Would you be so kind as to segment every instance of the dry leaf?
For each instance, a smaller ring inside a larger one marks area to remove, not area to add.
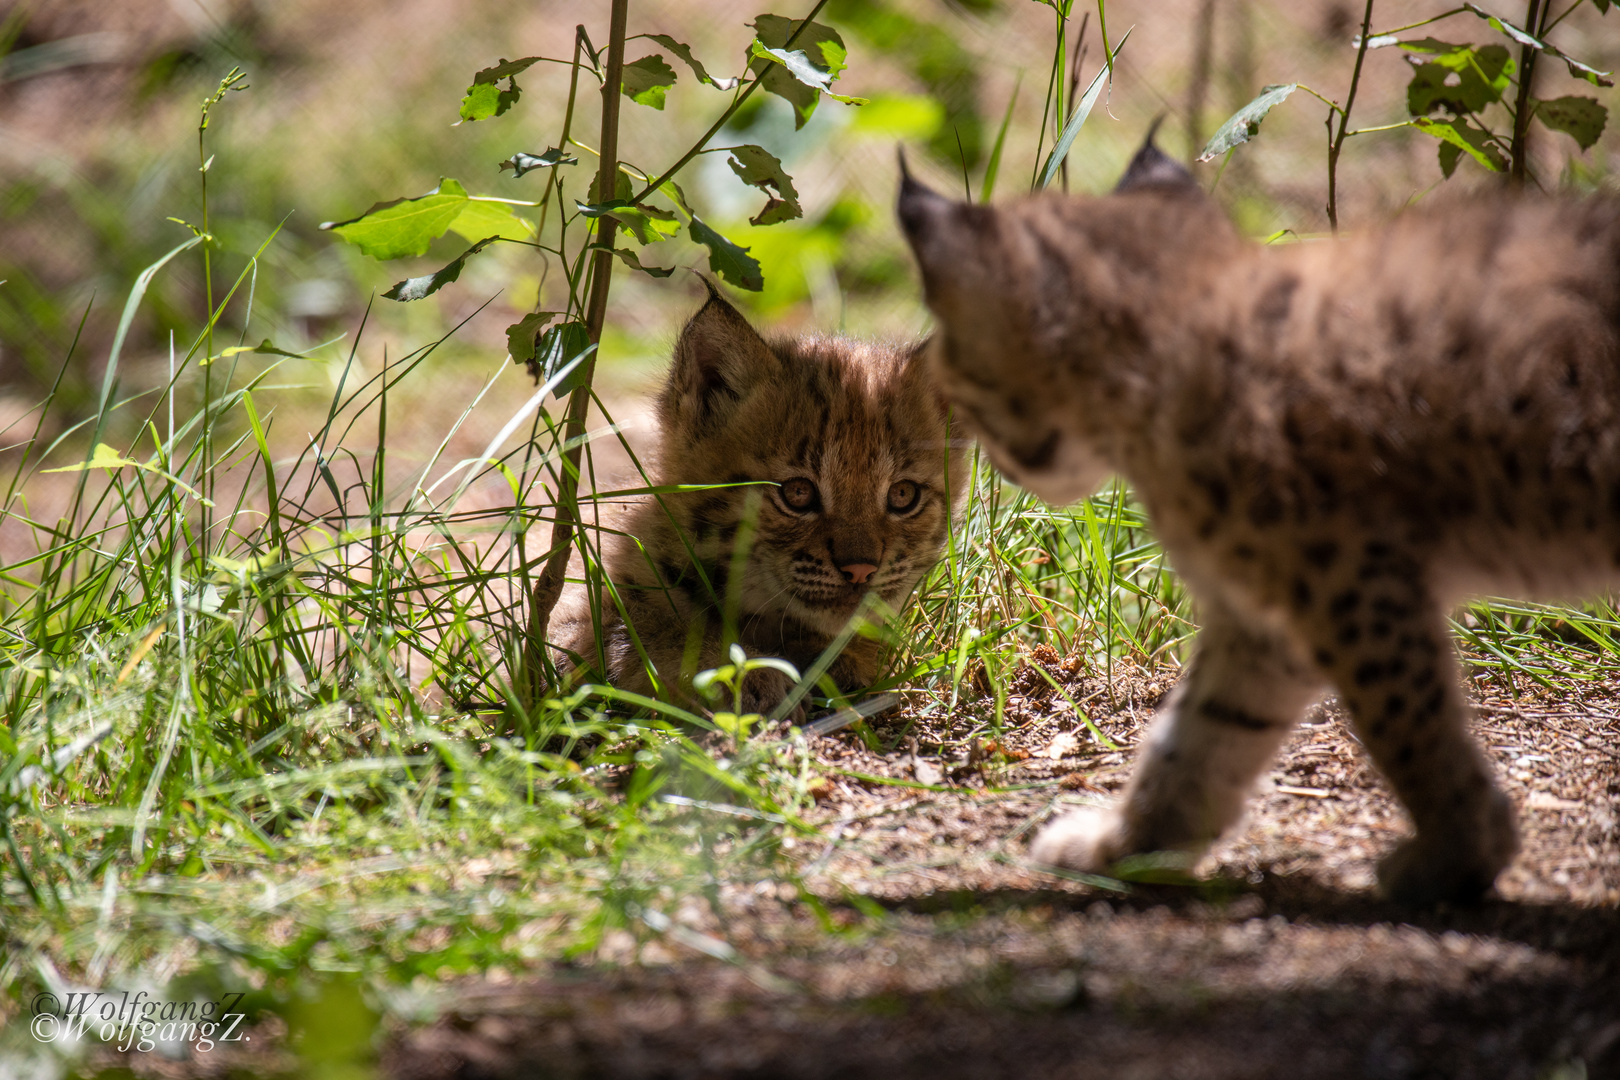
[[[1058,760],[1078,749],[1079,744],[1078,739],[1073,732],[1059,732],[1046,747],[1036,752],[1036,756],[1054,760]]]

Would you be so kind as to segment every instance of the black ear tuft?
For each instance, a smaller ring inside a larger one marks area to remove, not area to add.
[[[1116,194],[1149,188],[1178,189],[1201,191],[1195,179],[1184,167],[1157,148],[1154,139],[1163,116],[1155,120],[1146,137],[1142,146],[1133,158],[1115,189]]]

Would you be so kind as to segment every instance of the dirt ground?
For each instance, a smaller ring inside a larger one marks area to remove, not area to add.
[[[1174,677],[1116,670],[1111,684],[1067,669],[1048,653],[1046,666],[1120,750],[1103,749],[1043,680],[1028,671],[1007,703],[1005,737],[991,750],[914,707],[875,724],[893,754],[875,754],[849,731],[814,741],[823,777],[822,838],[799,849],[805,886],[823,901],[832,933],[790,887],[766,883],[724,895],[725,926],[703,905],[680,910],[663,935],[610,934],[594,962],[460,987],[438,1023],[398,1032],[384,1055],[384,1074],[402,1080],[457,1077],[1179,1077],[1523,1077],[1536,1080],[1620,1077],[1620,708],[1611,685],[1476,684],[1477,734],[1520,812],[1524,850],[1491,899],[1475,907],[1414,910],[1379,901],[1372,892],[1375,859],[1404,833],[1405,819],[1354,742],[1334,701],[1313,707],[1253,799],[1247,826],[1207,859],[1196,884],[1105,886],[1061,879],[1024,865],[1027,834],[1054,811],[1117,793],[1128,775],[1129,747]],[[939,790],[883,784],[883,778],[925,782]]]

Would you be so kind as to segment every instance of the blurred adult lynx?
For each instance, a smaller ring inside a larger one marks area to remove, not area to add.
[[[642,497],[603,539],[605,575],[613,585],[596,596],[600,638],[584,587],[570,587],[553,623],[553,640],[565,650],[559,665],[575,679],[607,680],[624,689],[693,700],[693,674],[725,663],[730,643],[739,643],[750,656],[783,657],[804,672],[856,617],[878,622],[902,609],[944,548],[952,507],[963,491],[963,451],[950,442],[945,405],[933,388],[918,348],[817,336],[765,340],[715,292],[679,335],[671,371],[658,401],[659,445],[649,473],[655,485],[736,485]],[[827,672],[846,693],[868,686],[882,674],[885,646],[877,637],[856,634]],[[784,672],[762,668],[749,673],[742,690],[745,710],[770,711],[793,686]]]
[[[940,328],[931,355],[941,388],[1005,474],[1053,503],[1070,503],[1116,472],[1134,484],[1173,563],[1199,598],[1202,626],[1193,663],[1148,736],[1122,807],[1061,818],[1034,841],[1032,856],[1047,863],[1096,871],[1131,853],[1167,849],[1201,852],[1238,818],[1249,787],[1306,705],[1329,685],[1343,696],[1358,735],[1413,817],[1417,830],[1379,868],[1385,890],[1410,901],[1474,897],[1491,886],[1518,848],[1512,810],[1470,737],[1445,615],[1462,598],[1483,593],[1566,597],[1620,584],[1620,210],[1616,201],[1497,196],[1409,211],[1383,227],[1349,239],[1265,247],[1243,239],[1192,179],[1148,142],[1113,195],[1085,198],[1041,195],[995,208],[956,204],[907,179],[898,206]]]

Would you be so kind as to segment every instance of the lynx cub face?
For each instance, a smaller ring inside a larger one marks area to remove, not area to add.
[[[783,656],[804,672],[856,617],[879,623],[902,609],[944,548],[953,504],[959,501],[965,480],[962,449],[950,443],[945,404],[932,387],[919,349],[828,337],[764,340],[716,293],[683,329],[657,408],[661,441],[648,473],[655,485],[739,485],[641,498],[604,538],[603,567],[625,609],[621,614],[607,590],[598,600],[603,632],[597,639],[583,587],[567,592],[551,637],[569,654],[559,664],[580,679],[605,679],[622,688],[690,699],[693,674],[723,664],[732,641],[752,656]],[[883,647],[872,637],[855,636],[828,671],[843,691],[866,687],[881,675]],[[760,669],[744,685],[744,706],[760,712],[772,709],[792,686],[784,674]]]
[[[1445,614],[1463,597],[1481,593],[1568,596],[1620,583],[1620,202],[1494,198],[1409,212],[1378,231],[1330,242],[1265,247],[1243,240],[1190,178],[1149,143],[1112,196],[1086,198],[1039,196],[995,208],[956,204],[906,179],[898,207],[940,327],[931,356],[940,386],[1009,477],[1054,501],[1071,501],[1112,471],[1134,484],[1172,561],[1198,597],[1203,625],[1192,664],[1147,737],[1122,807],[1060,819],[1036,839],[1031,855],[1046,863],[1099,871],[1126,854],[1171,848],[1200,853],[1238,818],[1249,787],[1306,705],[1328,686],[1341,694],[1362,741],[1413,817],[1417,833],[1384,861],[1379,878],[1388,892],[1411,901],[1472,897],[1489,888],[1518,848],[1511,809],[1469,736]]]

